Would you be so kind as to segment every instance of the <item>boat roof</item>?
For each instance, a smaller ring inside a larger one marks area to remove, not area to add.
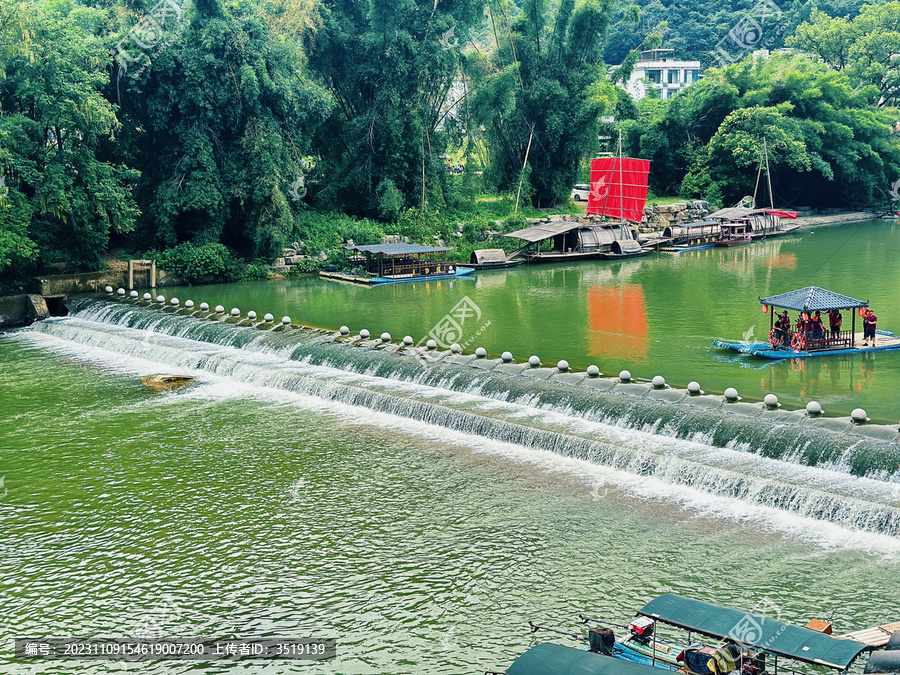
[[[761,304],[796,311],[806,312],[815,311],[828,311],[834,309],[846,309],[867,307],[869,303],[814,286],[810,286],[778,295],[765,298],[759,298]]]
[[[347,247],[349,250],[388,256],[392,257],[413,254],[417,254],[447,252],[452,249],[441,247],[431,247],[418,244],[402,243],[395,244],[361,245]]]
[[[839,670],[846,669],[859,654],[871,647],[853,640],[839,639],[813,630],[787,624],[769,617],[720,606],[667,593],[652,600],[640,610],[638,614],[688,630],[718,639],[727,639],[780,656],[811,664],[816,664]]]
[[[601,655],[583,650],[551,643],[543,643],[533,647],[520,656],[506,671],[506,675],[656,675],[660,672],[658,668]]]
[[[503,236],[520,239],[534,243],[572,230],[581,227],[589,227],[586,224],[577,222],[567,221],[553,221],[555,222],[544,223],[512,232]]]
[[[472,251],[471,259],[475,264],[498,263],[507,261],[506,252],[502,249],[481,249]]]
[[[755,209],[743,207],[731,207],[721,209],[709,215],[708,218],[720,220],[725,219],[745,218],[762,213],[761,209]]]
[[[723,220],[727,219],[744,218],[763,213],[769,214],[783,218],[795,219],[799,216],[798,212],[778,209],[759,209],[744,207],[727,207],[719,210],[709,215],[708,218]]]

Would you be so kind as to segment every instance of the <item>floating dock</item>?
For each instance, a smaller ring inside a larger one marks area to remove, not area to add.
[[[805,351],[790,349],[774,349],[769,342],[761,342],[749,344],[743,343],[730,343],[722,341],[712,341],[713,346],[763,358],[777,360],[836,355],[861,354],[872,352],[888,351],[900,349],[900,337],[890,332],[878,330],[876,334],[877,343],[873,345],[863,345],[863,333],[856,333],[854,337],[855,346],[842,348]]]
[[[900,621],[877,626],[849,633],[839,636],[840,639],[846,639],[858,641],[876,648],[880,648],[885,646],[893,633],[900,630]]]

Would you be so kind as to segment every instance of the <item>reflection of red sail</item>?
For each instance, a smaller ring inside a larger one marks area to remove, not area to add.
[[[588,197],[587,214],[603,215],[635,222],[641,222],[648,186],[649,160],[613,157],[611,158],[591,159],[591,190]]]
[[[601,356],[615,359],[642,360],[647,356],[647,336],[648,328],[642,287],[638,285],[627,285],[620,288],[591,288],[588,292],[588,309],[589,353],[593,356]]]

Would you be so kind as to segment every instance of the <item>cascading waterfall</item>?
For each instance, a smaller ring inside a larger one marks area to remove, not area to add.
[[[430,364],[383,349],[354,348],[333,341],[331,333],[311,330],[279,332],[260,331],[122,303],[80,300],[69,317],[37,323],[32,329],[63,344],[74,344],[190,370],[357,407],[527,449],[543,451],[758,506],[772,508],[858,530],[900,537],[900,445],[871,439],[847,436],[790,424],[776,425],[734,416],[533,379],[498,374],[439,362]]]

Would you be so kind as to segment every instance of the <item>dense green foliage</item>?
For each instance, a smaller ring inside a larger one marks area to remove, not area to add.
[[[526,0],[523,10],[507,29],[508,40],[498,37],[498,49],[489,56],[472,55],[472,68],[476,75],[475,116],[485,128],[490,154],[488,177],[501,191],[518,191],[520,183],[534,206],[552,206],[567,199],[581,160],[590,149],[595,148],[601,114],[612,110],[616,99],[614,90],[605,77],[600,56],[610,11],[604,0],[584,0],[576,6],[573,0],[561,0],[554,13],[544,0]]]
[[[24,270],[35,257],[71,263],[73,267],[96,268],[112,233],[132,230],[138,211],[130,189],[139,174],[120,163],[101,160],[102,145],[121,127],[112,104],[101,93],[108,79],[99,66],[109,57],[101,39],[95,34],[106,13],[62,0],[33,3],[15,3],[4,0],[0,5],[0,174],[4,183],[0,191],[0,268],[11,265]]]
[[[323,25],[307,43],[310,69],[325,83],[337,105],[321,127],[316,145],[325,182],[320,199],[354,213],[396,217],[403,207],[443,204],[443,147],[436,133],[443,105],[454,79],[459,76],[460,60],[459,41],[483,13],[480,0],[445,0],[429,3],[412,0],[323,0]]]
[[[625,124],[631,152],[654,161],[653,189],[662,192],[680,189],[685,196],[702,197],[730,204],[752,193],[766,142],[777,204],[852,205],[878,203],[900,172],[900,145],[893,129],[899,117],[896,109],[878,109],[874,105],[878,95],[874,87],[855,88],[846,74],[800,56],[776,55],[769,59],[749,59],[724,69],[710,70],[705,79],[671,102],[645,100],[640,103],[640,119]]]
[[[486,242],[487,232],[513,230],[540,207],[566,212],[571,184],[586,177],[587,160],[623,131],[626,154],[651,159],[651,191],[659,196],[679,194],[729,204],[754,190],[763,143],[767,144],[777,205],[841,206],[880,203],[900,173],[897,101],[900,87],[900,1],[786,0],[772,7],[761,33],[742,33],[748,44],[722,60],[712,53],[763,0],[691,1],[533,0],[198,0],[167,5],[169,15],[160,33],[147,32],[147,17],[160,10],[153,0],[37,0],[0,0],[0,280],[8,286],[49,266],[97,270],[111,245],[129,251],[164,249],[160,261],[190,280],[263,277],[282,246],[303,241],[306,271],[344,259],[346,240],[372,244],[391,233],[422,243],[445,242],[459,259]],[[669,47],[710,67],[704,79],[673,99],[646,98],[636,104],[621,87],[635,63],[637,48]],[[751,48],[788,44],[804,52],[765,59],[749,57]],[[447,159],[467,166],[461,177],[446,171]],[[514,246],[515,242],[494,238],[489,245]],[[150,46],[135,49],[135,35]]]

